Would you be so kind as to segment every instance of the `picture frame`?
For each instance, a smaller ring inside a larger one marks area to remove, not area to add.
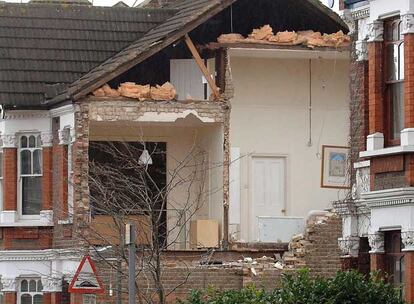
[[[322,155],[321,178],[321,188],[350,189],[350,181],[348,169],[349,163],[350,148],[344,146],[322,145]]]

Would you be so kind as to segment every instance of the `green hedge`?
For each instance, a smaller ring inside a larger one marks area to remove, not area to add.
[[[182,304],[401,304],[405,303],[399,298],[399,291],[379,278],[377,275],[372,275],[370,279],[366,279],[363,275],[354,271],[346,272],[339,272],[333,279],[315,278],[311,278],[308,270],[304,270],[295,275],[284,275],[281,287],[270,292],[251,286],[241,290],[222,291],[212,288],[202,291],[192,291],[186,301],[178,301]]]

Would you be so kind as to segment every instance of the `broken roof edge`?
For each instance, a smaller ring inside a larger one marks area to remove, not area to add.
[[[104,77],[99,77],[96,79],[90,81],[80,89],[70,94],[62,94],[55,97],[42,103],[47,107],[51,107],[68,100],[77,101],[77,100],[86,96],[109,81],[130,69],[134,66],[142,62],[181,39],[187,34],[205,22],[231,5],[238,0],[218,0],[215,5],[209,6],[207,10],[196,16],[177,30],[168,34],[149,46],[147,46],[145,50],[127,62],[118,66],[106,74],[112,76],[108,79]],[[154,30],[156,30],[171,19],[175,17],[180,11],[176,9],[174,10],[178,12],[158,26],[154,28],[149,32],[138,40],[145,38],[147,34]],[[116,56],[130,46],[127,47],[110,58],[112,58]]]
[[[50,107],[68,100],[74,102],[79,99],[86,96],[96,89],[123,73],[127,71],[134,66],[142,62],[176,42],[183,38],[187,34],[199,26],[237,1],[238,0],[218,0],[215,4],[210,6],[204,11],[187,22],[181,27],[171,33],[168,33],[163,37],[149,46],[145,46],[144,50],[126,62],[120,64],[109,71],[90,80],[85,84],[71,92],[66,91],[59,95],[42,103],[45,107]],[[340,16],[324,5],[318,0],[304,0],[310,5],[328,17],[345,30],[349,31],[347,26]],[[138,40],[133,43],[135,43],[144,38],[152,31],[160,28],[170,20],[177,16],[181,10],[173,9],[177,13],[165,21],[151,30],[145,35]],[[104,65],[109,60],[115,57],[126,49],[132,45],[130,45],[119,52],[97,67]],[[92,70],[86,74],[83,77],[93,71]]]

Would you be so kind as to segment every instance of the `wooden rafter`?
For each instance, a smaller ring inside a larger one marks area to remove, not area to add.
[[[185,37],[185,41],[193,57],[200,69],[207,81],[211,89],[216,100],[220,99],[220,93],[218,88],[216,85],[214,80],[212,76],[205,65],[203,61],[194,44],[188,34],[186,34]]]

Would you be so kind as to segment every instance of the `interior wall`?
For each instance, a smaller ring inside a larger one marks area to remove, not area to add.
[[[286,216],[306,216],[309,211],[330,208],[333,201],[343,197],[345,190],[321,188],[321,163],[322,145],[330,145],[347,146],[349,130],[349,64],[348,60],[326,60],[322,59],[312,60],[312,143],[309,147],[309,108],[310,76],[308,59],[282,59],[242,58],[232,57],[231,64],[236,96],[232,99],[231,128],[231,146],[240,148],[241,192],[241,238],[245,240],[253,240],[253,236],[249,235],[248,230],[250,224],[249,211],[251,182],[250,171],[252,155],[262,155],[287,156],[287,187]]]
[[[167,184],[174,185],[168,197],[167,229],[171,230],[168,237],[169,243],[174,243],[169,249],[184,249],[189,241],[187,236],[187,244],[181,243],[185,238],[180,229],[176,228],[179,220],[178,213],[181,209],[186,209],[186,220],[193,219],[216,219],[221,223],[220,211],[215,210],[217,206],[222,206],[222,192],[221,188],[217,190],[219,181],[220,170],[212,167],[211,161],[218,162],[223,155],[220,149],[222,144],[220,133],[221,127],[216,125],[209,127],[197,126],[179,127],[168,124],[148,124],[144,125],[132,124],[127,125],[103,123],[92,123],[90,134],[90,141],[140,141],[167,142]],[[185,183],[179,182],[180,178],[185,179]],[[188,234],[189,221],[186,228]],[[219,200],[221,194],[221,202]]]

